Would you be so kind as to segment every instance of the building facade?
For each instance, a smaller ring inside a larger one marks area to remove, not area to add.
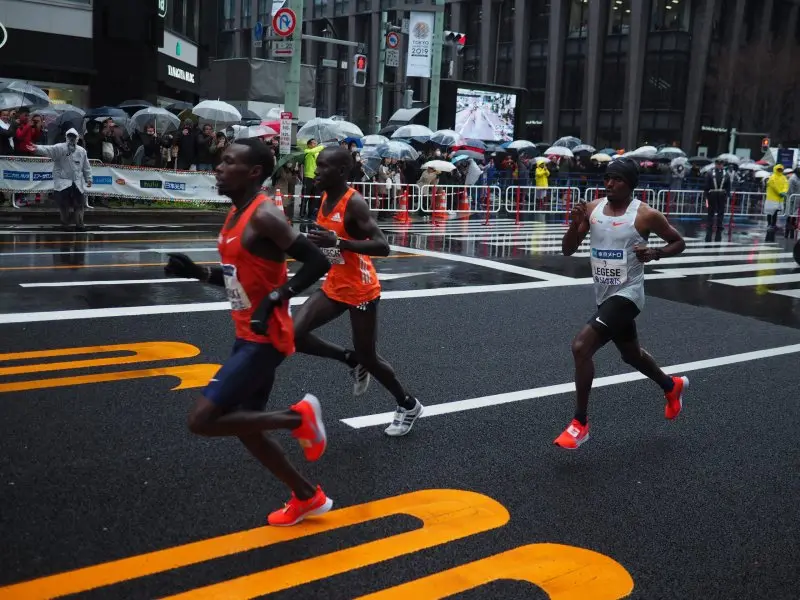
[[[200,0],[13,0],[0,0],[0,22],[7,33],[5,43],[0,49],[0,80],[21,79],[44,89],[52,101],[86,107],[117,104],[128,99],[140,99],[163,104],[180,100],[198,102],[200,87],[199,76],[209,53],[199,42],[202,14]]]
[[[563,135],[575,135],[600,147],[630,148],[645,144],[677,144],[690,151],[705,145],[711,153],[727,148],[730,128],[779,136],[800,137],[800,122],[787,134],[785,110],[768,90],[773,85],[763,69],[753,69],[752,55],[774,65],[770,75],[783,81],[779,97],[791,99],[800,93],[790,94],[797,69],[783,63],[800,49],[800,0],[447,0],[444,10],[445,29],[467,33],[465,51],[444,64],[442,77],[528,89],[526,126],[527,139],[551,141]],[[374,130],[382,11],[387,11],[388,21],[399,25],[410,10],[434,10],[434,0],[305,0],[303,33],[364,42],[370,62],[367,88],[354,88],[350,68],[355,49],[316,42],[304,42],[303,62],[316,67],[316,107],[319,115],[344,115],[369,130]],[[270,23],[272,0],[220,0],[221,30],[216,48],[218,58],[269,57],[268,43],[255,48],[251,37],[256,22]],[[415,100],[428,101],[429,81],[403,77],[406,36],[401,36],[400,67],[385,69],[383,121],[403,104],[403,91],[413,89]],[[752,87],[755,76],[764,94],[751,94],[747,104],[739,100]],[[750,117],[768,112],[782,113],[771,123]]]

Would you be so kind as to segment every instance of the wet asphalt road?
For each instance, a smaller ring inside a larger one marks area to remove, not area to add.
[[[361,598],[589,598],[796,598],[800,544],[797,540],[798,446],[792,434],[799,424],[800,270],[791,257],[792,241],[764,243],[762,227],[742,223],[720,244],[706,245],[695,221],[679,223],[690,242],[682,262],[648,265],[647,306],[638,323],[643,343],[661,364],[685,373],[692,381],[684,412],[674,423],[663,419],[663,399],[654,383],[633,378],[611,347],[597,355],[597,384],[590,408],[592,440],[571,454],[550,445],[572,416],[570,340],[594,310],[587,259],[557,256],[562,223],[450,223],[446,230],[384,223],[396,251],[376,263],[383,280],[380,350],[429,410],[406,439],[388,439],[382,432],[392,399],[377,385],[354,400],[347,371],[338,364],[296,354],[283,364],[269,405],[283,408],[310,390],[322,399],[331,445],[322,460],[309,466],[289,435],[277,434],[291,456],[334,499],[336,512],[286,531],[263,527],[266,514],[286,501],[286,493],[234,440],[193,438],[185,428],[187,408],[233,344],[232,328],[221,291],[189,281],[165,281],[161,266],[167,251],[181,247],[197,261],[215,262],[216,228],[103,227],[82,235],[17,227],[0,233],[0,487],[3,491],[0,597],[161,598]],[[321,330],[326,337],[347,343],[349,323],[344,319]],[[129,562],[93,568],[123,558]]]

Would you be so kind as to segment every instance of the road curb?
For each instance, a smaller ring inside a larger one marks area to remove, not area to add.
[[[188,224],[220,224],[224,222],[228,210],[199,210],[183,209],[179,210],[161,209],[115,209],[95,208],[85,210],[85,220],[87,225],[98,224],[135,224],[139,223]],[[49,224],[56,225],[60,223],[59,211],[54,209],[44,209],[26,208],[22,209],[4,208],[0,210],[0,225],[23,224]]]

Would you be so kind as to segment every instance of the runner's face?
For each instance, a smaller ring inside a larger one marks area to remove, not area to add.
[[[323,152],[318,156],[316,168],[316,173],[314,181],[316,186],[323,190],[343,185],[346,179],[344,175],[341,171],[341,167],[332,158],[331,153]]]
[[[248,164],[246,158],[249,150],[246,146],[234,144],[227,147],[222,156],[220,164],[214,169],[217,182],[218,194],[230,196],[244,190],[259,176],[259,167]]]
[[[606,175],[604,181],[606,192],[609,199],[613,201],[620,201],[625,200],[631,196],[631,190],[628,185],[618,175]]]

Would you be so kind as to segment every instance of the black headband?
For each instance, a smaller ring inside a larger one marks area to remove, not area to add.
[[[619,158],[611,162],[607,168],[607,174],[616,176],[623,180],[632,190],[638,186],[639,180],[639,170],[636,162],[629,158]]]

